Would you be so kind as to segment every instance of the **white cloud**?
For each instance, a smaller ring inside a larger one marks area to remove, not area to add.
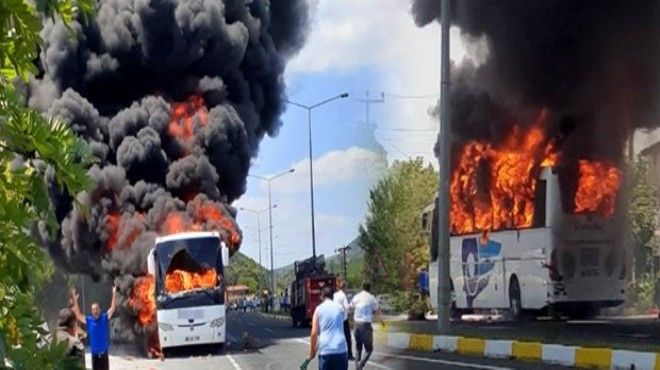
[[[338,214],[322,211],[330,206],[338,206],[342,209],[363,211],[366,203],[366,195],[371,184],[381,176],[386,167],[385,159],[376,153],[362,148],[352,147],[344,150],[328,152],[314,161],[315,190],[315,228],[317,248],[317,254],[331,255],[335,248],[351,241],[357,234],[357,227],[363,215],[352,217],[342,212]],[[278,206],[273,209],[273,243],[276,267],[311,256],[311,212],[309,192],[309,173],[308,160],[302,160],[291,166],[297,170],[272,182],[272,202]],[[262,262],[270,268],[268,201],[267,185],[262,184],[261,191],[256,194],[243,196],[233,206],[239,209],[238,222],[244,233],[242,251],[258,261],[258,247],[257,216],[252,212],[239,210],[243,208],[259,211],[264,210],[260,217],[262,241]],[[360,197],[364,196],[365,202],[361,204],[351,204],[347,194],[342,194],[340,198],[331,200],[329,205],[327,197],[319,196],[324,187],[346,186],[351,186],[351,191],[357,192]],[[249,181],[260,181],[255,178]]]
[[[430,117],[428,113],[430,107],[435,104],[439,95],[440,65],[440,25],[435,22],[421,29],[414,24],[408,1],[394,0],[335,0],[314,2],[315,16],[314,27],[302,52],[288,66],[286,79],[296,81],[292,76],[304,77],[307,73],[330,72],[340,73],[354,71],[363,68],[376,68],[382,77],[381,86],[387,94],[385,98],[386,102],[381,109],[387,114],[377,123],[381,126],[411,129],[418,131],[396,132],[384,130],[377,132],[377,138],[386,149],[390,160],[421,156],[434,163],[435,159],[432,151],[437,133],[438,122]],[[476,63],[484,61],[488,54],[487,41],[471,39],[466,43],[467,38],[456,28],[452,28],[450,39],[450,53],[453,61],[469,60]],[[426,95],[429,99],[402,99],[392,95]],[[421,132],[417,130],[429,130],[432,132]],[[374,88],[366,85],[365,89]]]
[[[359,147],[352,147],[347,149],[327,152],[313,161],[314,189],[332,185],[357,181],[370,181],[381,176],[386,167],[385,159],[375,152]],[[309,180],[310,176],[308,159],[303,159],[291,166],[296,171],[271,182],[271,188],[281,193],[298,193],[309,189]],[[262,189],[267,192],[267,182],[262,182]]]

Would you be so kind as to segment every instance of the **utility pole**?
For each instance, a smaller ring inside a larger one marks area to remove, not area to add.
[[[342,281],[346,282],[347,278],[347,265],[346,252],[351,249],[351,247],[347,245],[347,246],[339,248],[334,250],[334,252],[338,252],[341,253],[342,259]]]
[[[366,112],[365,111],[366,115],[365,114],[367,124],[371,124],[370,117],[370,105],[373,104],[384,103],[384,93],[381,92],[381,97],[378,99],[369,98],[371,92],[367,91],[366,92],[366,98],[364,99],[356,99],[357,102],[360,102],[365,104]]]
[[[376,130],[376,124],[371,122],[370,117],[370,109],[372,104],[377,104],[384,103],[385,101],[383,92],[380,93],[380,98],[376,99],[370,97],[370,92],[366,91],[366,99],[356,99],[355,101],[365,104],[365,119],[364,126],[367,133],[368,140],[370,141],[372,136],[377,149],[380,153],[378,154],[385,154],[386,152],[383,147],[376,138],[375,132]],[[370,145],[372,143],[367,143]]]
[[[295,102],[287,99],[286,102],[297,107],[307,110],[308,116],[308,133],[309,155],[310,185],[311,226],[312,246],[313,267],[316,273],[316,243],[315,222],[314,199],[314,194],[313,163],[312,140],[312,110],[321,106],[339,99],[344,99],[348,97],[349,93],[343,93],[311,105],[307,105]]]
[[[441,334],[448,334],[450,330],[449,326],[450,302],[450,287],[449,264],[450,257],[449,248],[449,226],[450,218],[449,196],[451,136],[450,117],[450,96],[451,92],[449,63],[450,59],[449,51],[450,33],[450,21],[451,7],[450,0],[441,0],[441,77],[440,116],[438,140],[439,144],[439,158],[438,221],[438,271],[438,314],[437,331]]]

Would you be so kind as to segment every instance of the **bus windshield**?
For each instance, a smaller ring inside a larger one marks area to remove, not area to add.
[[[219,238],[215,237],[205,237],[167,241],[157,245],[155,255],[157,266],[157,282],[156,286],[158,298],[157,303],[162,308],[171,308],[218,304],[224,303],[224,296],[222,290],[223,266]]]

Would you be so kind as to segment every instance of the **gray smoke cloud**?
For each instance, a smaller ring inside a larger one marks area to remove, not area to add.
[[[500,1],[463,0],[452,2],[452,24],[460,28],[466,38],[485,37],[489,45],[490,55],[485,63],[477,67],[466,64],[452,66],[454,83],[452,129],[458,141],[489,136],[495,142],[507,130],[511,117],[521,120],[532,111],[547,108],[552,116],[547,129],[551,134],[569,138],[576,146],[568,149],[576,155],[620,160],[626,140],[636,128],[657,127],[660,123],[660,75],[657,71],[660,60],[660,3],[656,1],[583,0],[579,1],[548,0],[540,1],[508,0]],[[416,25],[423,26],[440,18],[440,0],[413,0],[411,9]]]
[[[236,211],[230,204],[244,193],[251,159],[257,155],[260,142],[266,135],[275,136],[281,124],[279,118],[283,110],[284,86],[283,75],[286,63],[303,46],[309,26],[308,5],[305,0],[196,0],[143,1],[139,0],[98,0],[94,17],[86,24],[75,20],[70,26],[77,32],[73,36],[60,20],[46,20],[41,35],[44,41],[37,64],[40,73],[26,86],[28,104],[45,115],[60,118],[88,142],[97,161],[88,171],[94,185],[90,191],[79,194],[61,193],[55,184],[52,170],[45,171],[51,199],[60,226],[57,235],[50,235],[44,223],[35,224],[35,231],[57,264],[71,272],[91,275],[96,280],[114,280],[119,283],[122,304],[117,320],[113,320],[113,339],[132,341],[145,331],[135,322],[136,312],[127,302],[135,282],[146,274],[146,257],[157,235],[167,231],[167,218],[176,215],[186,224],[208,229],[219,228],[235,253],[240,246],[241,233],[235,222]],[[86,215],[72,206],[74,198],[87,209]],[[217,221],[217,216],[229,221]]]

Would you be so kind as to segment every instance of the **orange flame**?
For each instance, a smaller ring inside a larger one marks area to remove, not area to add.
[[[198,273],[190,272],[178,269],[176,269],[171,273],[167,273],[165,281],[165,290],[169,293],[174,293],[201,288],[213,288],[218,286],[219,281],[217,272],[212,269],[204,270]]]
[[[502,145],[496,147],[490,143],[475,141],[469,142],[462,148],[457,165],[453,171],[450,185],[451,211],[451,228],[454,233],[462,234],[480,231],[530,227],[533,221],[534,209],[533,201],[537,182],[536,176],[540,170],[542,164],[552,165],[557,159],[552,146],[545,137],[541,126],[545,121],[546,115],[544,111],[540,117],[539,122],[527,131],[522,131],[519,126],[515,126],[512,132]]]
[[[139,324],[144,327],[154,324],[156,321],[155,285],[155,277],[151,274],[135,280],[131,294],[128,303],[128,307],[137,312]]]
[[[106,241],[106,252],[112,252],[118,245],[123,248],[130,248],[133,243],[144,231],[140,222],[122,222],[122,216],[115,213],[109,213],[107,220],[107,226],[108,238]],[[142,221],[144,217],[141,213],[137,213],[133,216],[139,221]],[[130,231],[126,233],[126,228],[130,228]]]
[[[532,226],[534,213],[534,198],[539,175],[541,168],[555,166],[558,162],[560,155],[553,142],[547,138],[542,128],[546,119],[546,112],[542,111],[539,120],[527,130],[523,130],[518,126],[514,126],[512,132],[502,144],[496,146],[491,143],[480,141],[467,142],[461,149],[452,172],[450,184],[450,213],[452,233],[461,234],[508,229],[528,228]],[[592,212],[607,217],[614,215],[616,198],[619,188],[622,175],[615,165],[603,162],[581,160],[578,187],[575,197],[575,213]]]
[[[206,125],[208,122],[208,111],[202,97],[197,95],[193,95],[183,102],[173,103],[168,127],[168,131],[170,135],[185,141],[193,136],[194,132],[194,117],[197,116],[201,125]]]
[[[608,217],[614,215],[616,199],[620,184],[622,175],[619,169],[615,165],[605,162],[593,162],[585,160],[579,160],[580,177],[578,187],[575,197],[575,210],[577,213],[588,212],[597,214]]]

